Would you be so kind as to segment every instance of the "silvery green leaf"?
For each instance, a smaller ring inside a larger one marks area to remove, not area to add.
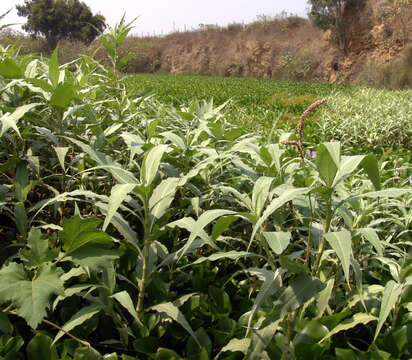
[[[286,190],[278,197],[272,200],[270,204],[266,208],[262,215],[258,220],[253,229],[252,234],[250,238],[250,244],[251,244],[257,232],[262,225],[271,214],[287,202],[292,200],[296,197],[307,193],[310,190],[307,188],[293,188]]]
[[[160,144],[152,148],[145,156],[142,164],[140,177],[141,183],[145,186],[151,185],[154,179],[159,168],[160,163],[161,159],[168,148],[167,145]]]
[[[190,325],[187,321],[183,314],[176,305],[171,302],[167,302],[150,307],[148,310],[153,310],[165,315],[180,324],[194,339],[198,344],[200,347],[200,344],[193,330]]]
[[[60,164],[63,170],[64,172],[65,170],[65,158],[69,149],[71,148],[67,147],[57,147],[53,146],[54,149],[56,153]]]
[[[281,255],[283,252],[288,246],[290,242],[291,238],[291,233],[289,232],[263,232],[263,235],[271,249],[278,255]]]
[[[23,116],[34,108],[40,105],[42,105],[38,103],[30,103],[32,104],[23,105],[17,108],[16,109],[13,113],[5,113],[0,119],[1,126],[0,137],[3,136],[6,131],[10,128],[12,128],[21,138],[20,132],[17,126],[17,121],[21,119]]]
[[[351,257],[353,257],[352,248],[352,240],[351,233],[345,229],[339,232],[331,232],[324,235],[326,239],[336,253],[341,262],[345,277],[349,286],[350,281],[350,277],[349,270],[351,261]]]
[[[374,337],[374,341],[375,341],[384,323],[392,310],[394,310],[399,297],[402,294],[403,284],[399,284],[392,280],[390,280],[385,286],[381,302],[381,306],[380,310],[378,323],[376,329]]]
[[[119,207],[126,197],[134,188],[137,184],[116,184],[111,190],[111,194],[108,203],[108,207],[106,217],[103,226],[103,230],[104,232],[111,221],[114,215],[117,211]]]
[[[255,215],[258,217],[260,216],[263,209],[264,205],[268,199],[269,194],[271,185],[274,179],[274,178],[262,176],[255,183],[253,188],[252,197],[252,207]]]

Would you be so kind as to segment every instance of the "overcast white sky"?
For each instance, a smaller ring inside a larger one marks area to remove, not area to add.
[[[226,25],[233,22],[241,22],[248,23],[256,20],[256,15],[275,15],[284,11],[302,16],[306,16],[308,4],[306,0],[83,0],[91,9],[95,13],[101,13],[110,25],[114,25],[126,12],[126,20],[131,20],[138,16],[133,33],[140,35],[165,34],[172,31],[198,28],[199,24],[211,24]],[[19,18],[15,9],[15,5],[24,3],[24,0],[0,0],[0,14],[13,7],[12,12],[1,23],[8,23],[15,22],[24,23],[26,18]]]

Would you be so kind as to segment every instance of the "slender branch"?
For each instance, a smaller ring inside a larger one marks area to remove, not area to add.
[[[71,334],[58,325],[46,319],[42,319],[42,322],[55,328],[61,331],[74,340],[82,345],[89,347],[91,347],[91,345],[87,342],[82,340]],[[3,312],[7,312],[9,314],[18,316],[18,313],[15,311],[5,309],[7,310],[3,310]]]
[[[92,346],[87,342],[82,340],[71,334],[56,324],[45,319],[43,319],[42,322],[44,322],[44,323],[54,327],[60,331],[64,332],[65,334],[74,340],[78,342],[82,345],[84,345],[90,347]]]

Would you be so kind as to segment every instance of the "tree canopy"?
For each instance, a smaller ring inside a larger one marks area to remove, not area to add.
[[[80,40],[84,42],[91,42],[106,28],[105,19],[102,15],[98,14],[94,15],[88,6],[84,3],[78,0],[25,0],[24,4],[16,6],[19,16],[27,17],[27,23],[23,25],[23,29],[27,32],[35,36],[41,35],[45,37],[50,47],[54,48],[59,40],[66,39],[75,40]]]

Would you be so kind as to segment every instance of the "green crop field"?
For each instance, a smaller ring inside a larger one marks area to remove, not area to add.
[[[0,48],[0,295],[0,359],[122,359],[410,359],[412,355],[412,244],[411,91],[391,91],[332,85],[278,82],[273,80],[151,75],[123,76],[120,71],[126,59],[118,59],[116,50],[131,28],[121,24],[102,37],[112,64],[107,68],[86,55],[69,64],[59,64],[57,49],[49,59],[21,56],[14,47]]]

